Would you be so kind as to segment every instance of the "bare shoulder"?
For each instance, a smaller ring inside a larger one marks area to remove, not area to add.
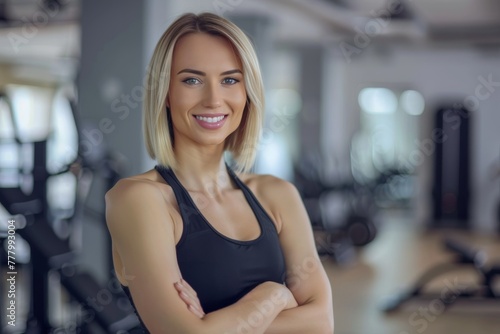
[[[292,207],[300,207],[302,204],[300,196],[296,187],[290,182],[272,175],[246,174],[240,174],[240,179],[246,184],[273,219],[277,228],[278,232],[280,232],[283,225],[283,215]]]
[[[106,210],[106,214],[108,217],[112,215],[117,211],[121,211],[121,215],[132,214],[137,214],[141,211],[153,209],[157,209],[168,210],[171,202],[171,188],[164,182],[160,182],[155,174],[156,173],[152,170],[145,173],[121,179],[105,194]],[[113,219],[107,219],[108,224]]]
[[[106,204],[107,206],[112,205],[118,202],[128,201],[133,200],[141,200],[144,196],[149,197],[153,197],[159,193],[158,189],[152,184],[146,180],[134,178],[125,178],[120,180],[109,190],[108,190],[105,196]]]
[[[274,198],[282,196],[287,197],[292,195],[293,196],[297,191],[296,187],[290,182],[272,175],[264,174],[265,175],[257,174],[241,174],[240,177],[243,182],[251,189],[261,195],[266,197],[270,197]]]
[[[170,188],[165,182],[161,182],[153,169],[144,173],[121,179],[105,194],[106,203],[118,200],[126,200],[127,197],[133,195],[134,198],[140,200],[141,195],[146,197],[157,196]]]

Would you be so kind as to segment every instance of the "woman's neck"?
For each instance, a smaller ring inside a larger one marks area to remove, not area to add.
[[[177,162],[177,166],[174,171],[177,177],[186,189],[190,191],[204,192],[209,194],[218,193],[232,186],[230,180],[226,167],[223,155],[224,149],[222,145],[217,146],[198,147],[190,148],[185,148],[174,150]]]

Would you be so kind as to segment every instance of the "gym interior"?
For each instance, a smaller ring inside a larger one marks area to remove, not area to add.
[[[115,0],[99,1],[67,0],[0,0],[0,285],[0,333],[134,333],[139,323],[115,276],[111,255],[111,241],[105,222],[104,195],[119,179],[151,169],[155,163],[147,155],[142,137],[141,113],[146,67],[158,38],[175,18],[185,12],[213,12],[229,18],[250,36],[258,55],[264,79],[266,95],[266,114],[254,172],[278,176],[295,184],[309,213],[317,249],[332,285],[336,334],[475,334],[500,332],[500,33],[500,2],[493,0],[286,0]]]

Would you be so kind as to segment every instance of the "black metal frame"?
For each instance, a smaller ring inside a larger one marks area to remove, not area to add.
[[[11,215],[24,215],[27,223],[25,227],[16,231],[19,235],[29,243],[31,251],[31,293],[30,308],[25,333],[52,333],[55,329],[49,320],[49,274],[56,269],[61,275],[61,283],[72,299],[82,304],[87,304],[86,298],[90,295],[95,295],[103,289],[93,276],[85,272],[78,272],[66,278],[63,272],[63,265],[71,266],[76,255],[70,246],[69,240],[59,238],[49,222],[50,218],[47,196],[47,181],[50,177],[70,171],[71,167],[77,164],[81,169],[85,164],[79,151],[75,160],[55,174],[50,174],[46,167],[47,155],[46,140],[30,143],[22,143],[17,132],[18,127],[13,123],[15,134],[14,140],[19,145],[34,145],[34,157],[32,174],[33,180],[33,188],[31,194],[26,194],[19,188],[0,188],[0,202]],[[98,309],[93,305],[88,305],[87,311],[93,312],[94,316],[91,321],[77,321],[76,331],[82,333],[90,333],[91,325],[96,324],[108,333],[115,333],[121,330],[132,330],[139,325],[137,317],[132,313],[125,309],[118,307],[117,303],[111,303],[103,310]],[[111,171],[108,186],[114,184],[120,176],[115,171]],[[113,292],[113,300],[128,300],[125,294]],[[72,110],[77,130],[79,130],[75,109],[75,105],[71,103]],[[111,243],[109,239],[109,255],[111,259]],[[9,108],[14,122],[13,109]]]

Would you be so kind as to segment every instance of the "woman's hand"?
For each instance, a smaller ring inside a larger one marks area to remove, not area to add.
[[[276,305],[279,305],[283,307],[282,310],[285,310],[293,308],[298,307],[298,304],[293,294],[288,287],[283,284],[271,281],[266,281],[257,286],[254,290],[258,290],[262,294],[264,295],[267,300]],[[245,295],[242,299],[248,298]]]
[[[180,298],[185,302],[187,306],[190,311],[201,319],[206,315],[197,296],[196,292],[185,280],[181,279],[180,281],[175,283],[174,285],[179,294]]]
[[[180,281],[175,283],[174,285],[179,294],[181,298],[186,304],[190,311],[201,319],[205,316],[205,312],[203,310],[200,302],[197,296],[196,292],[185,280],[181,279]],[[272,282],[266,282],[262,285],[270,288],[269,295],[271,295],[271,291],[273,292],[280,291],[278,294],[286,304],[284,310],[293,308],[298,307],[298,303],[292,293],[285,285]]]
[[[287,303],[285,308],[286,309],[284,310],[293,308],[298,307],[298,304],[294,296],[290,290],[285,286],[283,286],[286,291],[287,299]]]

